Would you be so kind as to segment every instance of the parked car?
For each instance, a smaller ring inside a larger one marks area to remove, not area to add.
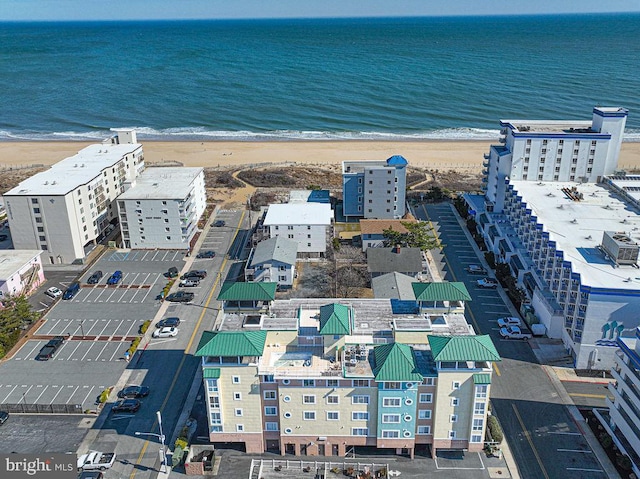
[[[208,250],[210,251],[207,251],[201,252],[197,254],[196,258],[215,258],[216,254],[214,251]]]
[[[173,302],[189,302],[193,300],[195,296],[194,294],[189,292],[179,291],[180,292],[173,293],[168,295],[165,299],[166,301]]]
[[[4,411],[0,411],[0,425],[4,424],[7,421],[9,417],[10,416],[8,412]]]
[[[521,321],[519,318],[515,317],[502,317],[497,320],[499,327],[517,326],[520,327],[521,325]]]
[[[103,276],[103,272],[101,270],[97,270],[87,279],[87,283],[90,284],[97,284]]]
[[[66,289],[62,297],[63,300],[69,300],[73,298],[79,291],[80,289],[80,285],[78,282],[74,282]]]
[[[223,220],[216,220],[212,225],[212,226],[217,227],[224,227],[226,224],[227,223]]]
[[[59,288],[55,287],[50,287],[45,291],[45,295],[55,299],[63,295],[63,293]]]
[[[174,327],[163,327],[153,332],[152,336],[155,338],[176,337],[178,333],[178,329]]]
[[[487,274],[487,270],[483,267],[481,265],[475,264],[471,264],[467,266],[466,271],[470,274],[481,274],[485,275]]]
[[[141,402],[137,399],[123,399],[116,401],[112,407],[112,412],[137,412],[141,406]]]
[[[116,455],[115,453],[104,453],[97,451],[89,451],[88,453],[79,457],[77,461],[77,467],[78,471],[97,470],[103,471],[112,467],[115,461]]]
[[[126,387],[117,393],[118,398],[131,398],[135,399],[144,397],[149,396],[150,388],[146,386],[132,385]]]
[[[531,338],[531,334],[523,333],[519,326],[508,326],[500,329],[500,334],[503,338],[512,339],[521,339],[525,340]]]
[[[107,283],[109,285],[117,285],[121,280],[123,275],[121,270],[117,270],[108,278]]]
[[[498,286],[498,281],[494,279],[490,278],[487,278],[489,277],[478,280],[477,281],[477,286],[481,288],[490,289],[496,289]]]
[[[44,361],[52,359],[56,352],[63,343],[65,339],[63,336],[55,336],[46,343],[40,350],[37,356],[35,360]]]
[[[104,477],[103,473],[100,471],[88,470],[90,471],[83,471],[78,475],[77,479],[103,479]]]
[[[200,281],[196,278],[192,278],[194,279],[185,279],[180,281],[179,283],[179,287],[195,287],[199,286]]]
[[[202,279],[206,278],[207,274],[208,273],[204,270],[191,270],[181,276],[180,279],[184,280],[187,279],[197,278],[198,279]]]
[[[46,343],[45,347],[53,347],[58,348],[63,344],[65,340],[65,336],[55,336]]]
[[[164,273],[164,276],[167,278],[174,278],[178,276],[179,275],[179,271],[177,267],[170,267],[166,273]]]
[[[173,327],[177,327],[180,323],[180,319],[177,317],[169,317],[167,318],[162,319],[156,323],[156,328]]]

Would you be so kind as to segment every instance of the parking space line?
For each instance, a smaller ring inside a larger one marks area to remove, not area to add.
[[[52,385],[53,388],[58,388],[58,391],[54,396],[49,403],[49,404],[53,404],[53,403],[57,397],[63,389],[64,388],[57,386],[59,385]]]
[[[115,348],[113,353],[109,359],[110,362],[113,361],[114,357],[119,353],[119,349],[117,348]]]
[[[29,352],[24,358],[25,359],[32,356],[35,352],[35,351],[41,347],[42,342],[38,341],[36,344]],[[17,357],[16,359],[18,359]]]
[[[137,326],[137,320],[130,320],[130,324],[131,323],[124,336],[128,336],[132,335],[131,332],[134,327]]]
[[[145,251],[145,252],[142,258],[141,257],[141,261],[145,261],[146,259],[146,257],[149,253],[149,251]]]
[[[113,291],[105,300],[105,302],[110,302],[112,297],[116,294],[117,290],[117,288],[116,288],[111,291]]]
[[[98,319],[90,319],[91,325],[89,329],[87,330],[85,330],[88,336],[91,332],[98,324]],[[84,330],[84,325],[83,328]],[[77,332],[77,329],[76,330]]]
[[[558,448],[557,451],[559,452],[563,452],[582,453],[586,453],[593,454],[593,451],[589,450],[582,450],[564,449]]]
[[[22,393],[22,399],[23,397],[25,404],[26,402],[26,396],[33,387],[33,385],[32,385],[28,387],[27,391]],[[28,386],[26,385],[22,385],[23,388]]]
[[[577,468],[571,468],[567,467],[566,470],[569,471],[591,472],[598,472],[602,473],[605,472],[601,469],[595,469]]]
[[[577,432],[565,432],[559,431],[561,432],[555,431],[550,431],[552,432],[547,432],[547,434],[563,435],[582,436],[582,434]]]
[[[115,301],[118,303],[124,303],[127,301],[123,301],[123,298],[129,293],[129,289],[127,288],[125,288],[122,294],[118,300]],[[130,288],[130,285],[129,286]]]
[[[110,343],[111,342],[106,341],[102,349],[98,354],[95,359],[97,361],[100,357],[106,348]],[[104,360],[105,359],[101,360],[104,361]]]
[[[104,332],[109,326],[110,321],[104,319],[101,321],[106,322],[106,324],[104,328],[103,328],[97,336],[102,336]]]
[[[158,279],[162,277],[159,273],[155,278],[153,282],[150,287],[151,288],[148,288],[146,293],[142,299],[142,302],[145,302],[147,298],[151,292],[156,283],[157,283]]]
[[[100,288],[99,291],[98,295],[95,299],[94,302],[103,302],[105,301],[100,299],[103,294],[109,290],[106,288]]]
[[[37,404],[44,393],[48,388],[48,386],[38,385],[37,384],[37,388],[41,388],[44,387],[44,388],[40,394],[38,396],[33,402],[35,404]]]
[[[2,403],[4,403],[8,398],[15,390],[18,386],[16,384],[11,390],[3,400]],[[9,387],[11,386],[9,385],[8,385]]]
[[[86,395],[84,399],[81,404],[85,404],[89,396],[95,388],[97,386],[91,386],[90,390],[89,391]],[[85,388],[89,386],[84,386]]]
[[[67,400],[65,404],[68,404],[71,400],[80,386],[76,386],[74,391],[71,394]],[[68,387],[72,387],[74,386],[70,386]]]
[[[78,343],[76,347],[68,357],[67,360],[71,359],[75,353],[82,343],[79,340]],[[78,359],[73,359],[74,361]]]
[[[80,360],[83,361],[84,361],[86,357],[89,353],[93,347],[95,343],[92,342],[89,346],[89,347],[85,353]]]
[[[118,325],[114,328],[112,330],[112,334],[109,339],[110,341],[114,335],[118,335],[119,336],[121,334],[118,334],[119,328],[123,325],[125,320],[123,318]]]
[[[157,256],[159,252],[160,251],[156,250],[151,260],[152,261],[156,261],[156,256]]]

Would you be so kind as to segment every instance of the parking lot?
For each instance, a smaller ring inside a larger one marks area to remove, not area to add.
[[[115,384],[127,365],[124,354],[133,338],[137,336],[144,321],[154,319],[161,303],[157,298],[168,281],[163,275],[172,265],[181,270],[184,265],[184,251],[157,251],[134,250],[125,252],[109,251],[81,276],[81,290],[70,300],[58,300],[45,317],[44,323],[14,356],[0,366],[3,381],[0,385],[0,404],[79,404],[83,410],[94,408],[96,399],[102,390]],[[37,354],[50,337],[57,335],[65,336],[66,340],[49,361],[35,361]],[[107,279],[116,270],[122,271],[123,277],[118,285],[106,285]],[[98,284],[88,285],[85,280],[96,270],[104,271]],[[46,283],[44,290],[52,284]]]

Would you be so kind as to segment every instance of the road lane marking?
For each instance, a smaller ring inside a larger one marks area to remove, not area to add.
[[[522,419],[515,404],[512,403],[512,407],[523,432],[524,435],[532,450],[540,468],[545,478],[549,479],[549,476],[542,462],[537,450],[534,445],[531,437],[529,432],[526,428]]]
[[[571,471],[590,472],[598,472],[602,473],[605,472],[601,469],[595,469],[577,468],[566,468],[567,471]]]
[[[589,450],[582,450],[564,449],[558,448],[557,451],[559,452],[563,452],[582,453],[586,453],[593,454],[593,451]]]
[[[582,436],[582,434],[581,433],[571,432],[551,431],[553,432],[547,432],[547,434],[566,435],[578,436]]]

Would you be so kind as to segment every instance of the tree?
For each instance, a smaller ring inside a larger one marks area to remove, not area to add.
[[[442,247],[440,242],[433,232],[432,227],[428,226],[428,222],[419,221],[417,222],[400,222],[408,232],[400,232],[396,231],[391,228],[383,230],[384,241],[383,244],[387,247],[399,245],[403,247],[416,247],[424,251]]]
[[[3,357],[17,342],[20,336],[21,330],[25,328],[33,322],[38,319],[39,313],[33,311],[25,296],[14,296],[6,297],[2,303],[3,309],[0,310],[0,357]]]

